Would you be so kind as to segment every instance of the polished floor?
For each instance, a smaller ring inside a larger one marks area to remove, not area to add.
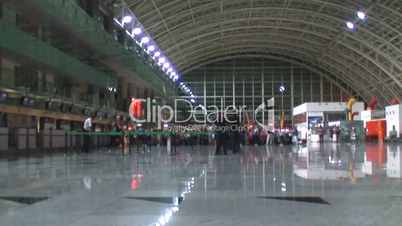
[[[0,160],[0,226],[159,226],[163,225],[188,226],[192,225],[207,226],[221,225],[248,226],[321,226],[328,225],[335,226],[402,225],[402,154],[400,145],[358,144],[313,144],[305,147],[300,146],[244,147],[241,154],[213,156],[213,146],[180,147],[175,155],[168,155],[163,148],[154,148],[150,151],[133,153],[129,156],[123,156],[116,151],[100,150],[87,154],[64,154],[6,159]]]

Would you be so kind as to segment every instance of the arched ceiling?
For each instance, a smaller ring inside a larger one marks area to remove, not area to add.
[[[180,72],[186,72],[209,61],[247,55],[275,56],[311,65],[339,80],[367,100],[376,95],[383,104],[388,100],[395,97],[402,98],[402,0],[262,0],[125,0],[125,4],[129,6],[146,29]],[[368,17],[366,22],[357,21],[355,14],[360,9],[365,11]],[[348,20],[358,23],[355,33],[346,29],[345,23]]]

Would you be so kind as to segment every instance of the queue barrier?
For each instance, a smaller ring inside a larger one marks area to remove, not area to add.
[[[150,136],[155,137],[159,136],[163,137],[176,136],[179,134],[177,132],[169,131],[125,131],[119,132],[121,131],[103,132],[89,132],[75,131],[71,131],[66,133],[73,135],[80,135],[101,136],[128,136],[132,137],[141,136]],[[183,134],[187,134],[191,136],[207,136],[210,134],[207,132],[189,132]]]

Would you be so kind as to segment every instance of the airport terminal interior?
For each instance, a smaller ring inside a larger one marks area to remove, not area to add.
[[[402,220],[402,0],[0,0],[0,226],[330,226],[401,226]]]

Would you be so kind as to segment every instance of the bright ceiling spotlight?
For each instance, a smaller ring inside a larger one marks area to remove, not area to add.
[[[123,25],[124,24],[131,23],[132,19],[133,19],[132,16],[128,15],[126,16],[124,16],[122,20]]]
[[[136,35],[140,35],[142,33],[142,29],[138,27],[137,27],[133,29],[133,34]]]
[[[152,52],[155,51],[155,46],[153,45],[151,45],[147,48],[148,52]]]
[[[173,72],[171,71],[174,70],[170,67],[167,69],[167,73]]]
[[[193,99],[190,100],[192,101],[190,102],[195,103],[195,100]]]
[[[146,36],[147,37],[143,37],[141,40],[141,43],[146,44],[150,41],[150,38]]]
[[[366,19],[366,15],[365,12],[361,11],[359,11],[356,13],[358,18],[361,20],[365,20]]]
[[[347,28],[351,30],[355,29],[355,24],[352,22],[349,21],[347,22],[346,23]]]
[[[184,83],[182,82],[180,82],[180,86],[184,85]]]
[[[176,76],[176,72],[173,71],[170,73],[172,77],[175,77]]]
[[[176,75],[177,76],[174,76],[173,80],[176,81],[180,78]]]
[[[283,85],[282,84],[279,88],[279,91],[282,93],[284,93],[286,90],[285,86]]]
[[[156,53],[155,51],[154,57],[158,57],[162,54],[158,51]]]
[[[165,63],[166,59],[163,57],[159,58],[159,59],[158,63],[161,64]]]
[[[164,62],[163,68],[169,68],[170,67],[170,63],[166,62],[165,64]]]

